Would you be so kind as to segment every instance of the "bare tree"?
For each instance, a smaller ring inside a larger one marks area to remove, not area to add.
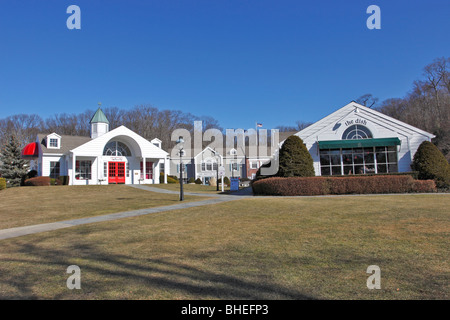
[[[369,108],[371,108],[377,103],[379,99],[375,97],[374,98],[372,94],[365,94],[356,99],[356,102]]]

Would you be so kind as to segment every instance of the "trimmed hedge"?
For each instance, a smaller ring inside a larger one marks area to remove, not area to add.
[[[6,179],[4,178],[0,178],[0,190],[6,189]]]
[[[412,192],[425,193],[433,192],[437,192],[437,189],[436,184],[434,180],[414,180],[414,182],[412,188]]]
[[[195,184],[202,184],[203,183],[201,179],[199,178],[198,177],[195,181]]]
[[[61,181],[58,179],[54,179],[49,177],[41,176],[39,177],[31,178],[25,181],[25,186],[43,186],[58,185],[62,185]]]
[[[436,192],[436,187],[433,181],[422,182],[414,179],[408,175],[380,175],[376,176],[361,176],[329,177],[292,177],[284,178],[278,177],[263,179],[256,181],[252,184],[253,192],[256,195],[298,196],[352,194],[367,194],[390,193],[425,192]]]

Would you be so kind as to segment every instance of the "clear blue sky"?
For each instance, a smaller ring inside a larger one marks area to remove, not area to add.
[[[44,118],[55,113],[76,113],[96,108],[99,101],[104,105],[127,109],[139,104],[149,104],[162,109],[178,109],[198,115],[209,115],[217,118],[223,128],[254,128],[256,120],[271,129],[278,125],[294,125],[296,120],[316,121],[365,93],[370,93],[382,100],[395,97],[402,97],[411,89],[413,81],[421,77],[423,67],[437,57],[450,56],[450,1],[446,0],[320,0],[316,1],[252,0],[107,0],[78,0],[12,1],[0,0],[0,118],[19,113],[36,113]],[[71,3],[81,7],[81,30],[68,30],[66,9]],[[381,30],[368,30],[366,8],[373,3],[381,8]]]

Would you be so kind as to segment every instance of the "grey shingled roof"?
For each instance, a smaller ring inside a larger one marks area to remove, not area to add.
[[[38,134],[38,140],[41,146],[43,153],[56,154],[64,154],[73,149],[87,142],[91,141],[91,138],[86,136],[79,136],[61,135],[61,146],[59,149],[47,148],[46,143],[46,137],[50,134]]]

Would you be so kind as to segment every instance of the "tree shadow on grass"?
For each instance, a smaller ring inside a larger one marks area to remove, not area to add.
[[[288,299],[301,300],[314,298],[275,282],[268,275],[256,276],[236,276],[229,272],[214,271],[212,266],[200,264],[206,260],[186,256],[187,263],[175,262],[173,258],[155,257],[137,257],[129,253],[117,254],[110,252],[107,247],[89,244],[75,244],[62,248],[55,247],[49,248],[42,245],[47,239],[41,236],[39,241],[19,241],[11,242],[7,258],[0,259],[0,299],[38,299],[49,296],[53,299],[141,299],[145,298],[168,299],[180,298],[193,299],[242,299],[257,300]],[[67,266],[77,264],[81,269],[81,290],[69,290],[66,286],[66,280],[71,275],[66,273]],[[48,294],[39,295],[40,287],[48,291]],[[212,255],[220,255],[220,252],[208,252]],[[127,294],[133,290],[133,294]]]

